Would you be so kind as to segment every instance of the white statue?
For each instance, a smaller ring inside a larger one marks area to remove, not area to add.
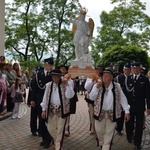
[[[86,13],[87,13],[87,9],[83,8],[81,8],[80,11],[80,15],[74,20],[73,21],[71,16],[70,21],[72,24],[73,22],[73,30],[72,28],[73,35],[73,40],[75,47],[75,51],[76,59],[74,60],[81,60],[86,61],[89,50],[88,51],[89,44],[91,40],[93,33],[94,26],[94,22],[91,17],[90,19],[89,17],[89,22],[85,21]]]

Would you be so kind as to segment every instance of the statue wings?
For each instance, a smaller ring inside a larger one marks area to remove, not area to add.
[[[88,23],[88,25],[90,29],[90,36],[93,37],[94,23],[93,19],[91,18],[89,18]],[[72,36],[73,38],[75,33],[77,28],[76,25],[73,24],[72,31]],[[78,20],[78,16],[77,18],[74,20]]]
[[[90,29],[90,36],[93,37],[94,26],[94,22],[92,18],[89,18],[88,24]]]
[[[77,29],[76,25],[73,24],[72,29],[72,37],[74,37],[74,35]],[[74,19],[77,20],[78,20],[78,16],[77,18]]]

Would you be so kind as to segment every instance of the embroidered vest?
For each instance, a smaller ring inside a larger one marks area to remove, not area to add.
[[[67,117],[70,113],[70,99],[66,98],[65,94],[66,88],[63,84],[60,84],[60,87],[58,87],[60,90],[59,94],[60,96],[61,113],[61,117],[63,118]],[[51,95],[52,89],[51,91],[53,83],[54,82],[49,82],[47,86],[48,89],[46,95],[47,93],[46,100],[46,107],[47,105],[46,112],[46,118],[47,118],[46,120],[48,121],[48,116],[50,112],[49,113],[49,109],[51,102]]]
[[[112,87],[113,97],[113,111],[107,111],[109,119],[114,122],[117,121],[115,120],[121,117],[122,106],[121,108],[120,98],[121,94],[120,96],[120,91],[121,89],[118,83],[113,83],[113,89]],[[101,87],[99,90],[98,96],[96,101],[94,101],[94,118],[100,121],[105,117],[105,113],[106,112],[102,111],[102,107],[104,96],[104,87]]]

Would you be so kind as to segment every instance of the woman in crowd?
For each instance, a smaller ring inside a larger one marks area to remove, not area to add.
[[[17,77],[14,84],[13,84],[9,90],[11,91],[12,102],[13,101],[14,102],[14,106],[12,115],[12,119],[19,118],[20,118],[19,113],[19,108],[22,101],[23,103],[23,95],[25,92],[24,86],[22,84],[22,79],[19,77]]]
[[[17,76],[16,77],[16,72],[12,69],[12,65],[13,64],[10,63],[6,64],[5,70],[6,78],[7,82],[8,82],[10,88],[15,82],[15,80]],[[9,90],[7,93],[7,110],[8,112],[12,112],[14,105],[12,102],[12,97],[11,99],[10,95],[11,94]]]
[[[2,77],[2,72],[0,72],[0,115],[4,115],[4,111],[3,113],[4,109],[4,104],[6,99],[6,95],[7,87],[5,82]]]
[[[12,68],[16,73],[17,76],[21,76],[21,70],[20,65],[16,62],[15,62],[12,67]]]

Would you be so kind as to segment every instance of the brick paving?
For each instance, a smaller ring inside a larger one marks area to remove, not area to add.
[[[40,141],[41,143],[41,138],[37,136],[37,137],[32,136],[30,129],[29,121],[30,117],[30,109],[26,104],[22,104],[21,106],[20,113],[21,119],[11,119],[11,114],[7,113],[4,117],[0,116],[0,150],[43,150],[43,148],[39,146]],[[96,146],[96,144],[95,135],[91,135],[87,132],[89,132],[89,122],[87,106],[86,102],[84,100],[84,96],[78,95],[79,99],[77,103],[77,111],[75,115],[71,115],[71,133],[70,137],[65,137],[64,144],[64,150],[99,150],[100,148]],[[121,136],[120,136],[115,133],[115,135],[113,143],[112,150],[133,150],[134,148],[133,144],[129,144],[126,139],[125,133]],[[146,129],[144,130],[142,146],[142,150],[149,150],[150,148],[150,117],[146,117]],[[48,150],[52,150],[51,146]]]

